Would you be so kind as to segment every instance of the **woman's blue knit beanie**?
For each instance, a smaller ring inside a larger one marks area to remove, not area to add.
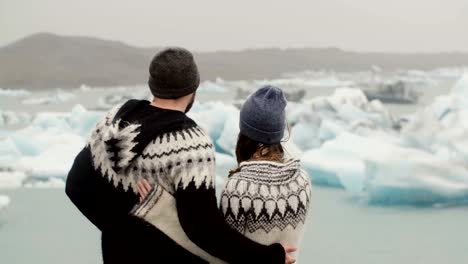
[[[285,128],[285,109],[287,102],[282,90],[279,88],[268,85],[259,89],[247,98],[240,112],[240,132],[251,139],[264,144],[276,144],[280,143],[283,137]]]

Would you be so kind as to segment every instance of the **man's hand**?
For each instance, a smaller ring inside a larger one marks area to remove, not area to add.
[[[296,262],[296,260],[292,257],[289,255],[292,253],[298,250],[297,249],[297,248],[292,246],[284,245],[282,245],[284,249],[286,254],[285,255],[285,264],[292,264]]]
[[[138,191],[140,195],[140,202],[142,202],[147,196],[151,191],[152,189],[152,187],[146,179],[142,179],[138,181],[137,186]]]

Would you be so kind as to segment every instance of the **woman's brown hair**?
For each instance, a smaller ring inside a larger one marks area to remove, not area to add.
[[[284,155],[284,151],[281,143],[268,145],[253,140],[246,136],[241,133],[239,133],[235,152],[238,164],[238,167],[235,169],[230,171],[229,176],[240,171],[240,163],[245,161],[256,160],[261,160],[270,161],[283,162]]]

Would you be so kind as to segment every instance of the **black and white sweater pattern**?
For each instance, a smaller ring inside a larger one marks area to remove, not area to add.
[[[264,244],[268,244],[281,242],[299,247],[303,233],[304,226],[310,203],[311,191],[310,179],[306,172],[301,169],[299,160],[291,160],[284,163],[265,161],[248,161],[240,164],[240,171],[234,174],[229,178],[221,195],[221,207],[225,220],[234,229],[255,241]]]
[[[111,110],[103,120],[98,123],[88,142],[92,153],[95,169],[101,171],[99,172],[116,186],[120,183],[127,189],[137,190],[136,186],[139,179],[146,179],[152,184],[161,185],[173,195],[178,186],[186,187],[192,180],[197,188],[204,184],[206,188],[214,185],[214,179],[215,160],[214,149],[210,139],[201,128],[194,124],[180,129],[157,135],[148,143],[139,156],[132,149],[138,144],[135,139],[139,132],[140,123],[127,124],[123,129],[120,129],[121,120],[111,121],[120,107],[118,106]]]
[[[97,175],[121,192],[137,195],[137,184],[140,179],[147,179],[154,187],[144,201],[135,203],[128,209],[127,214],[148,223],[185,250],[209,263],[257,263],[261,262],[274,263],[284,263],[284,250],[280,244],[264,245],[255,242],[238,233],[226,224],[217,206],[215,190],[215,151],[210,138],[197,124],[181,112],[157,109],[158,114],[154,114],[155,108],[146,103],[131,101],[123,106],[114,107],[99,123],[93,131],[85,148],[89,153],[92,166]],[[105,212],[105,205],[113,202],[111,198],[95,194],[96,199],[102,199],[98,206],[91,201],[81,202],[83,194],[74,194],[80,188],[72,188],[81,182],[77,180],[80,176],[79,167],[83,167],[87,157],[77,158],[67,181],[67,193],[82,212],[101,230],[109,229],[105,227],[109,221],[115,222],[111,230],[118,230],[118,218],[123,218],[122,213]],[[164,252],[164,254],[173,256],[174,263],[178,263],[178,253]],[[126,203],[125,198],[120,197],[119,203]],[[143,114],[148,117],[140,120],[139,116]],[[116,211],[120,210],[117,205],[113,205]],[[155,253],[159,249],[155,244]]]

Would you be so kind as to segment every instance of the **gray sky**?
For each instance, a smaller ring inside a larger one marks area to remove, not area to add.
[[[339,47],[344,49],[360,51],[392,51],[403,52],[468,51],[468,0],[309,0],[304,1],[246,0],[225,1],[221,0],[190,0],[186,1],[172,0],[161,1],[157,0],[82,0],[78,1],[58,0],[0,0],[0,47],[32,33],[44,31],[68,35],[85,35],[123,41],[132,45],[149,46],[179,45],[196,50],[217,50],[271,47]]]

